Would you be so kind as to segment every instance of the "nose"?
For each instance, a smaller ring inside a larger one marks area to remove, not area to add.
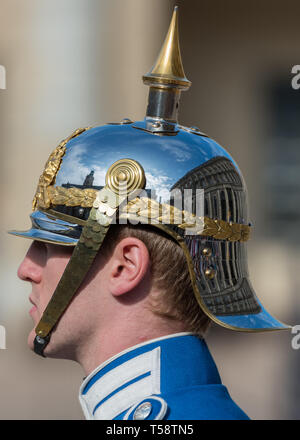
[[[41,243],[33,242],[30,247],[25,257],[19,267],[17,273],[18,277],[22,280],[27,281],[38,283],[42,280],[42,273],[43,267],[45,263],[46,251],[46,247]]]

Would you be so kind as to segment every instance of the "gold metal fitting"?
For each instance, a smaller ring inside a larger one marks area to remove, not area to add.
[[[183,67],[181,56],[179,43],[178,22],[178,8],[176,5],[173,14],[167,35],[156,62],[150,72],[143,76],[144,83],[150,85],[162,85],[174,87],[182,90],[187,89],[191,86],[191,82],[186,78]]]
[[[215,277],[216,273],[214,269],[209,268],[205,270],[205,276],[209,279],[213,279]]]
[[[202,255],[208,257],[210,257],[212,255],[212,251],[211,248],[204,248],[202,251]]]
[[[132,159],[121,159],[112,164],[108,170],[106,174],[106,185],[109,189],[115,193],[120,194],[128,194],[137,189],[144,189],[146,181],[145,174],[143,167],[136,161]]]

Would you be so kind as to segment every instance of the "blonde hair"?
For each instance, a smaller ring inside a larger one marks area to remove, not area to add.
[[[102,252],[111,252],[119,241],[127,237],[134,237],[142,241],[146,246],[148,250],[151,262],[151,271],[153,286],[162,294],[158,297],[150,298],[151,309],[153,313],[172,320],[177,320],[184,323],[187,331],[193,332],[202,337],[211,322],[210,318],[203,312],[194,294],[187,263],[183,250],[177,242],[172,237],[157,229],[141,225],[112,225],[103,244]]]

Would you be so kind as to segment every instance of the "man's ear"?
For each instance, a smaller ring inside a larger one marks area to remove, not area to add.
[[[140,240],[134,237],[128,237],[121,240],[116,246],[110,260],[109,281],[109,289],[113,295],[118,296],[131,291],[137,287],[142,281],[150,267],[150,259],[148,250],[145,244]]]

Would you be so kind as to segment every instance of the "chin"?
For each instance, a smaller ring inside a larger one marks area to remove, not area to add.
[[[51,358],[62,359],[75,360],[74,351],[70,342],[66,345],[64,338],[62,343],[60,336],[56,334],[56,329],[51,333],[51,338],[49,344],[45,347],[44,356]],[[36,336],[34,327],[28,335],[27,343],[30,349],[34,352],[34,340]]]

